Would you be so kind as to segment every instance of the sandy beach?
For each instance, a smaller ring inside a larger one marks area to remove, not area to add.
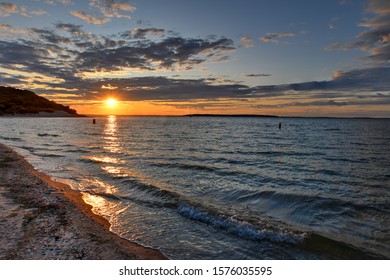
[[[166,259],[165,255],[156,250],[138,245],[120,237],[109,231],[110,224],[103,218],[93,213],[90,206],[83,201],[79,192],[73,190],[67,185],[54,181],[48,176],[37,171],[22,157],[6,146],[0,144],[0,259],[23,259],[27,260],[36,259],[42,260],[65,259],[90,259],[94,260],[125,259]]]

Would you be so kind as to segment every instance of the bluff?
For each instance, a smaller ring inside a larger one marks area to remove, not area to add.
[[[78,116],[76,110],[72,109],[68,106],[65,106],[49,100],[43,97],[37,95],[32,91],[16,89],[16,88],[0,86],[0,115],[10,115],[33,114],[45,113],[64,112],[74,116]]]

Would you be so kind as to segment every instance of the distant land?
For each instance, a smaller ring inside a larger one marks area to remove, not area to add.
[[[16,88],[0,86],[0,116],[43,116],[47,117],[54,116],[70,116],[68,117],[83,116],[78,114],[77,114],[76,110],[72,109],[68,106],[65,106],[49,100],[43,97],[37,95],[32,91],[16,89]]]
[[[297,118],[318,119],[390,119],[384,117],[380,118],[370,117],[347,117],[333,116],[335,117],[329,116],[282,116],[272,115],[252,114],[186,114],[188,115],[183,115],[183,117],[238,117],[243,118],[247,117],[250,118],[254,117],[263,118],[282,118],[286,119],[293,118],[291,119]]]
[[[183,116],[187,117],[252,117],[269,118],[279,118],[279,116],[272,115],[268,115],[250,114],[190,114],[186,115]]]

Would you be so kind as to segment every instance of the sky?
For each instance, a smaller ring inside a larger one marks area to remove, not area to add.
[[[333,0],[323,1],[301,0],[290,1],[286,0],[199,0],[193,1],[171,0],[24,0],[0,1],[0,85],[30,90],[49,99],[69,106],[84,114],[151,115],[177,115],[201,113],[218,114],[268,114],[281,116],[342,117],[390,117],[390,0]],[[115,104],[105,102],[110,97],[119,101]]]

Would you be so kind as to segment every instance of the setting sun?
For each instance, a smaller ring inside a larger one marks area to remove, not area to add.
[[[115,106],[117,104],[117,100],[113,98],[110,98],[105,101],[107,103],[105,104],[111,107]]]

